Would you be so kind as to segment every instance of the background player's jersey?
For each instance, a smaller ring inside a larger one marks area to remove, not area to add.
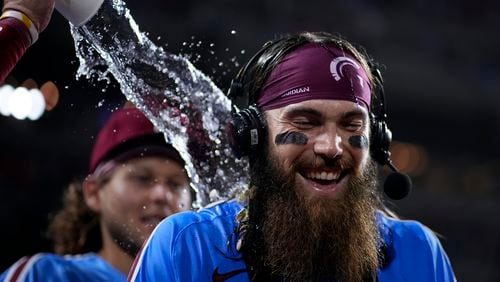
[[[74,282],[85,281],[100,282],[109,281],[118,282],[127,280],[125,275],[113,267],[100,257],[93,253],[71,256],[63,256],[46,253],[40,253],[30,257],[23,257],[3,273],[0,277],[1,282],[12,282],[16,281],[25,282],[45,281],[49,282],[54,281],[69,281]]]

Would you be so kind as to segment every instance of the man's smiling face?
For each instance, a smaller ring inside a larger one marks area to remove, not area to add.
[[[277,109],[270,110],[265,112],[269,133],[269,144],[270,152],[280,164],[285,174],[295,178],[295,185],[298,193],[302,194],[307,198],[321,197],[326,198],[339,199],[343,197],[349,181],[353,175],[359,175],[366,165],[369,157],[369,122],[368,113],[366,109],[353,102],[340,100],[310,100],[293,104]]]

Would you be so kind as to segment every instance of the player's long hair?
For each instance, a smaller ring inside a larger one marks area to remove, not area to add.
[[[101,233],[98,214],[90,209],[85,202],[82,186],[82,181],[75,180],[70,184],[63,197],[63,208],[55,214],[49,226],[48,233],[54,244],[54,251],[59,254],[79,254],[89,252],[96,252],[101,249],[102,245]]]

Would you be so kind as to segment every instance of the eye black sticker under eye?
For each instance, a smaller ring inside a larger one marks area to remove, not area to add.
[[[363,149],[364,149],[368,148],[369,144],[368,139],[366,136],[362,135],[356,135],[349,137],[349,139],[348,140],[350,145],[356,148]]]
[[[304,145],[308,143],[308,138],[305,134],[298,132],[286,132],[276,135],[275,142],[276,145],[284,145],[289,144],[300,145]]]

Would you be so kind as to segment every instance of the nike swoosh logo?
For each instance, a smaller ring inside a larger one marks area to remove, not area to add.
[[[235,270],[225,273],[219,273],[218,268],[218,266],[214,271],[212,276],[213,282],[223,282],[239,274],[248,271],[245,269],[239,269]]]

